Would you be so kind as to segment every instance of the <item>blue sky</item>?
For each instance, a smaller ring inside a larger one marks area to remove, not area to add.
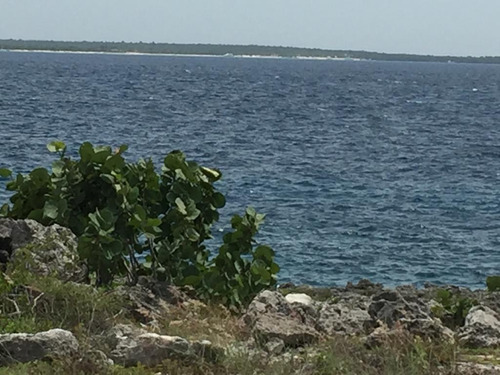
[[[170,42],[185,43],[217,43],[277,45],[328,48],[445,55],[500,55],[500,0],[313,0],[140,0],[0,0],[0,38],[66,40]]]

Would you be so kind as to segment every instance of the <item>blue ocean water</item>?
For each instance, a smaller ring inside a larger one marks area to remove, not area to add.
[[[82,141],[112,145],[129,144],[129,158],[153,156],[158,163],[169,150],[182,149],[191,158],[204,165],[220,168],[225,175],[218,188],[227,195],[228,205],[223,209],[224,219],[216,228],[217,234],[230,229],[228,217],[251,204],[268,217],[257,240],[274,246],[281,267],[280,280],[317,285],[339,285],[365,278],[391,285],[430,282],[482,287],[486,276],[500,273],[500,66],[486,65],[258,59],[0,52],[0,166],[12,167],[16,172],[27,172],[37,165],[49,166],[52,159],[45,146],[54,139],[64,140],[74,151]],[[8,198],[0,185],[0,201]]]

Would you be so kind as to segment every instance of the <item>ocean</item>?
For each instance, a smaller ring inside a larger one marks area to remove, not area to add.
[[[339,285],[365,278],[391,286],[410,283],[420,286],[425,282],[460,285],[475,288],[484,287],[486,276],[500,273],[500,65],[241,58],[233,57],[183,57],[132,55],[0,52],[0,165],[24,174],[37,166],[49,166],[54,157],[45,145],[56,138],[65,141],[73,155],[83,141],[106,145],[129,144],[126,156],[133,160],[151,156],[158,164],[170,150],[180,149],[200,164],[221,169],[224,175],[217,188],[226,195],[228,203],[215,230],[216,238],[210,246],[216,246],[221,234],[230,229],[229,218],[233,213],[242,213],[248,204],[268,215],[257,240],[276,249],[280,282],[290,281],[315,285]],[[0,184],[0,202],[9,199],[2,180]]]

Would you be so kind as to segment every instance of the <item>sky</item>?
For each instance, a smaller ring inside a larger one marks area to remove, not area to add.
[[[80,41],[130,41],[184,43],[249,44],[304,47],[344,50],[365,50],[378,52],[473,56],[500,55],[500,0],[254,0],[0,0],[0,39],[30,39]]]

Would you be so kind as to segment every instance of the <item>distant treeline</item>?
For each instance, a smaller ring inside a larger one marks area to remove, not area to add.
[[[95,42],[79,41],[75,42],[59,41],[16,40],[11,39],[7,40],[0,40],[0,50],[35,50],[58,51],[107,52],[124,53],[129,52],[159,54],[218,55],[236,55],[295,57],[348,58],[357,59],[391,61],[416,61],[439,62],[484,63],[500,64],[500,56],[476,57],[438,56],[406,54],[393,54],[362,51],[340,50],[329,50],[313,48],[280,47],[270,46],[246,45],[185,44],[129,42]]]

